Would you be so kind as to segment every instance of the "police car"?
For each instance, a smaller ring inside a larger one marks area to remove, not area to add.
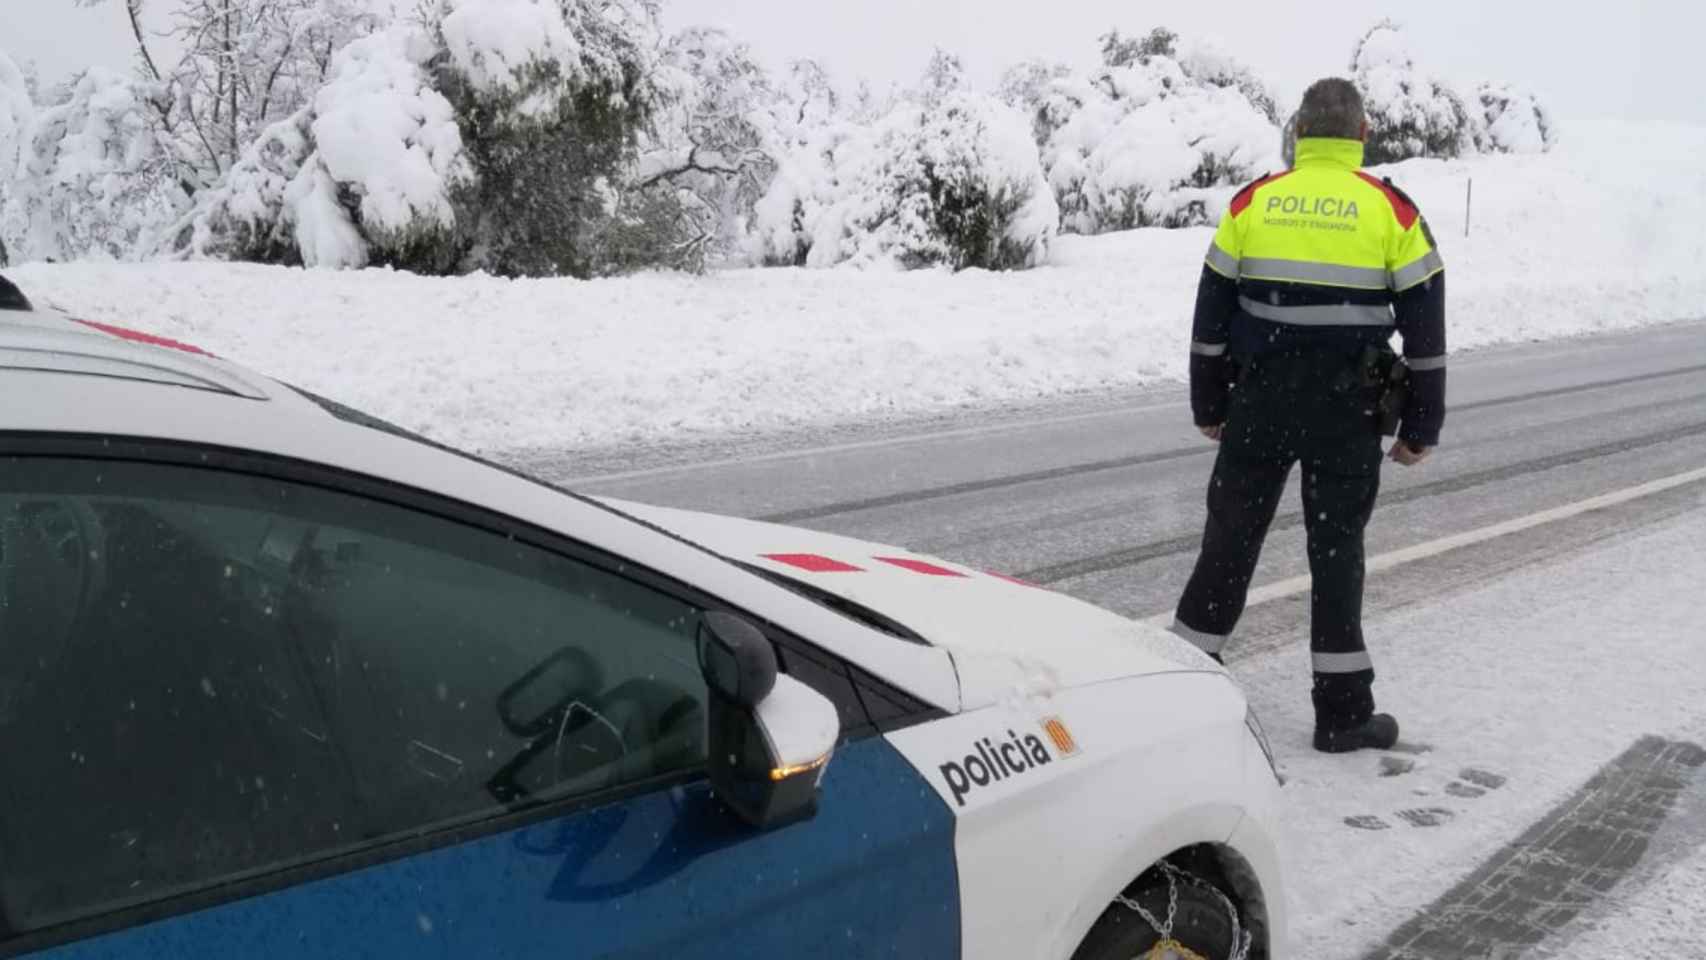
[[[1277,956],[1287,928],[1274,821],[1278,774],[1241,692],[1216,665],[1172,636],[1055,593],[905,550],[781,526],[573,495],[416,437],[173,340],[42,310],[0,312],[0,955],[51,957],[998,957]]]

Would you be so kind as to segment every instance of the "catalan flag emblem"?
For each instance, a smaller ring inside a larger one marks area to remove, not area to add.
[[[1058,752],[1063,756],[1071,756],[1079,753],[1079,748],[1072,734],[1063,722],[1057,717],[1050,717],[1043,720],[1042,725],[1044,731]]]

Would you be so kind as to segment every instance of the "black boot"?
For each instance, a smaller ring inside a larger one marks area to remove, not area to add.
[[[1340,730],[1335,730],[1317,727],[1314,737],[1314,750],[1326,753],[1344,753],[1364,749],[1386,750],[1395,746],[1399,736],[1399,725],[1395,718],[1388,714],[1376,714],[1359,726]]]

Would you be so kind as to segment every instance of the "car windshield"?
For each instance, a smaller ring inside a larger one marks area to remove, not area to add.
[[[128,398],[196,382],[186,357],[143,376],[110,357],[44,358],[7,319],[74,317],[138,350],[190,345],[299,390],[334,417],[520,475],[700,549],[843,618],[835,621],[745,576],[750,618],[831,664],[845,704],[867,712],[865,679],[906,692],[882,728],[938,711],[1023,710],[1076,728],[1080,709],[1120,722],[1082,728],[1083,770],[1135,755],[1162,695],[1116,686],[1162,670],[1234,683],[1260,721],[1231,730],[1220,752],[1183,744],[1139,778],[1060,787],[1046,878],[1067,887],[1072,830],[1113,822],[1065,804],[1096,793],[1258,813],[1253,802],[1196,797],[1211,762],[1256,740],[1287,781],[1276,818],[1306,840],[1284,856],[1297,950],[1315,957],[1706,955],[1706,640],[1697,599],[1706,571],[1706,107],[1699,65],[1706,5],[1669,0],[1587,5],[1471,1],[1200,4],[751,0],[0,0],[0,443],[61,442],[40,425],[75,423],[81,444],[112,401],[144,427],[94,441],[202,444],[202,426]],[[956,742],[953,754],[904,762],[959,779],[940,798],[969,824],[1024,788]],[[1101,916],[1116,885],[1095,904],[1056,904],[1018,880],[955,927],[968,954],[1023,900],[1063,925]],[[241,435],[250,454],[313,450],[312,430],[360,437],[308,409],[287,446],[272,426]],[[0,848],[0,955],[31,950],[8,939],[6,850]],[[241,414],[271,424],[300,406],[244,400]],[[659,576],[710,604],[686,563]],[[1169,722],[1211,724],[1195,700],[1166,708]],[[1084,936],[1024,939],[1001,927],[1008,952]],[[72,399],[40,403],[34,386],[53,376]],[[964,897],[998,883],[967,861]],[[0,675],[0,743],[7,738],[9,679]],[[1215,882],[1233,901],[1249,863]],[[1181,938],[1179,955],[1235,956]]]

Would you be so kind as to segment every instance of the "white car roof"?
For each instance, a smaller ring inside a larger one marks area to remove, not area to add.
[[[760,615],[937,707],[958,712],[960,700],[952,662],[946,651],[895,639],[820,606],[689,543],[600,504],[451,451],[343,419],[299,391],[189,345],[155,335],[77,320],[59,311],[0,312],[0,431],[107,436],[205,445],[290,458],[369,477],[482,507],[623,557]]]

